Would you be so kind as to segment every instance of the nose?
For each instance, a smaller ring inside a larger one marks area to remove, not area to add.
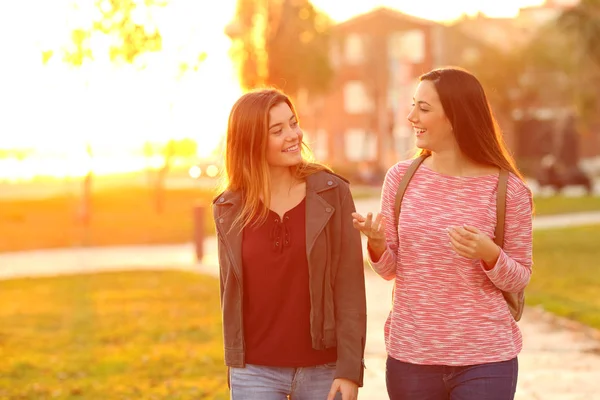
[[[418,120],[417,117],[415,107],[413,107],[407,116],[408,121],[414,124],[416,124]]]
[[[288,130],[287,131],[286,140],[291,142],[295,141],[299,139],[300,140],[302,139],[303,135],[302,131],[299,129],[290,129]]]

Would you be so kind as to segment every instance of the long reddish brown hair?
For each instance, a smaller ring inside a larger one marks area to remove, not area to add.
[[[455,138],[462,153],[474,161],[478,163],[510,171],[522,180],[525,180],[519,171],[513,158],[507,149],[500,129],[494,117],[485,92],[481,84],[475,76],[464,69],[453,67],[447,67],[433,70],[421,76],[419,81],[430,81],[434,84],[442,105],[444,112],[451,124]],[[418,155],[431,154],[431,150],[421,149]]]
[[[224,189],[241,192],[243,203],[242,208],[233,225],[243,228],[251,223],[258,225],[266,220],[270,203],[271,187],[269,169],[266,159],[269,131],[269,112],[275,106],[281,103],[287,103],[298,121],[298,116],[292,102],[288,96],[279,90],[269,88],[254,90],[242,95],[233,106],[229,116],[226,141]],[[302,142],[302,162],[290,168],[296,179],[303,180],[308,176],[323,170],[330,171],[328,167],[312,161],[312,154],[306,144]]]

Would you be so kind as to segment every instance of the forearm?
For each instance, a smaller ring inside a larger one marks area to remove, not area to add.
[[[531,275],[531,265],[524,265],[508,256],[504,251],[500,251],[499,257],[489,270],[484,263],[483,267],[486,273],[495,286],[502,290],[507,292],[516,293],[524,289],[529,282]]]

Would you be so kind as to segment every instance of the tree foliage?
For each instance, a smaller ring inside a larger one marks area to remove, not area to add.
[[[325,91],[333,73],[329,64],[329,30],[332,23],[327,16],[321,13],[307,0],[238,0],[235,25],[228,31],[233,40],[232,54],[238,65],[242,87],[251,88],[267,85],[278,87],[295,95],[301,87],[311,93],[317,93]]]
[[[160,0],[96,0],[95,5],[99,12],[98,17],[85,26],[73,30],[71,34],[71,48],[64,53],[64,60],[75,66],[81,66],[85,60],[94,58],[93,50],[90,45],[90,40],[93,34],[100,33],[107,35],[112,39],[109,52],[111,61],[122,61],[132,64],[138,55],[148,52],[160,51],[162,47],[162,37],[152,18],[152,12],[153,8],[166,5],[166,1]]]

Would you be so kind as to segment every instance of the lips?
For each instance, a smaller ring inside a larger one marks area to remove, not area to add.
[[[423,135],[427,130],[423,128],[413,127],[415,134],[417,137]]]
[[[281,151],[283,152],[287,152],[287,153],[291,152],[295,152],[299,150],[299,146],[300,145],[296,144],[283,150]]]

